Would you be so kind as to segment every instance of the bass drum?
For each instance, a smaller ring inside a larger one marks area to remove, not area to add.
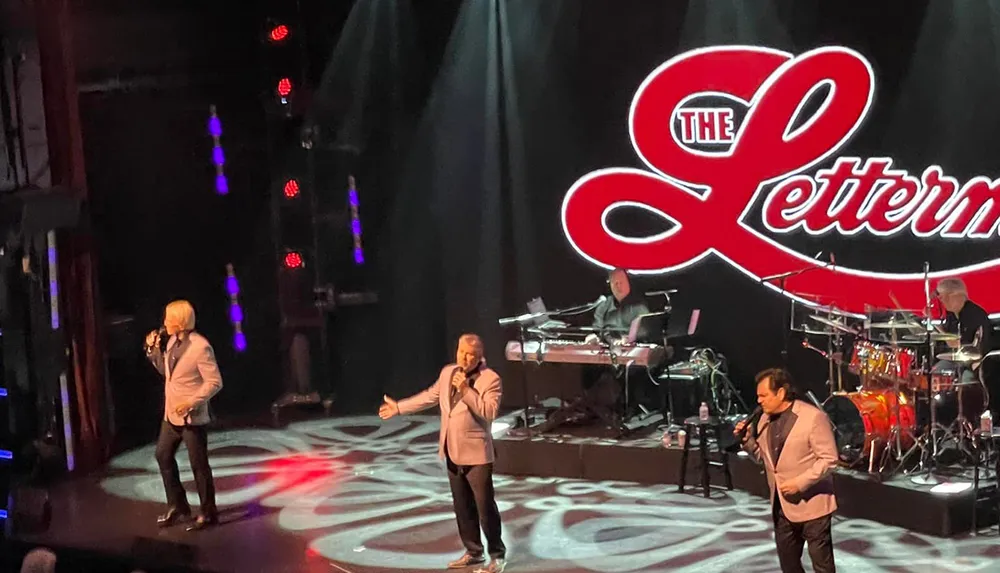
[[[869,458],[873,451],[877,455],[889,440],[896,421],[895,408],[897,400],[895,393],[884,391],[862,391],[853,393],[833,395],[824,402],[823,407],[834,426],[834,433],[840,459],[843,463],[852,466]],[[916,426],[916,413],[913,405],[904,393],[898,403],[901,434],[901,444],[904,449],[911,447]]]

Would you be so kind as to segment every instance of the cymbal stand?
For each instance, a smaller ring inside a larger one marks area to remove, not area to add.
[[[933,374],[930,367],[930,357],[934,356],[934,343],[931,335],[932,329],[932,309],[929,278],[930,266],[929,262],[924,262],[924,281],[926,306],[924,311],[927,322],[925,328],[925,334],[928,353],[928,360],[925,364],[925,370],[927,377],[926,390],[931,419],[928,431],[929,435],[927,439],[930,443],[930,449],[923,449],[919,464],[921,474],[910,478],[912,482],[921,485],[936,485],[942,483],[934,473],[940,453],[939,448],[939,443],[936,437],[938,429],[937,410],[934,398],[933,381]]]

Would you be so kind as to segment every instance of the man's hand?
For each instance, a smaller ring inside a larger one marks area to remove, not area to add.
[[[190,411],[194,408],[194,404],[190,402],[184,402],[175,407],[175,414],[179,416],[184,417],[188,415]]]
[[[595,344],[600,342],[600,337],[596,334],[592,333],[590,334],[589,334],[585,337],[584,342],[588,344]]]
[[[460,368],[456,370],[451,379],[451,384],[454,391],[461,391],[467,384],[467,375],[463,369]]]
[[[394,400],[386,395],[384,395],[383,398],[384,402],[379,409],[379,415],[381,419],[386,420],[400,414],[397,401]]]
[[[958,349],[961,347],[961,341],[956,339],[957,340],[947,340],[946,343],[949,348]]]
[[[744,419],[737,423],[734,428],[734,436],[740,436],[743,432],[748,422],[748,419]]]
[[[792,482],[782,482],[778,484],[779,491],[786,497],[794,495],[799,493],[798,487]]]

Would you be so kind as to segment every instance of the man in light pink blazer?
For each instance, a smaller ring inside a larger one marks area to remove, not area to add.
[[[838,453],[829,418],[823,411],[805,402],[796,400],[790,374],[782,369],[767,369],[756,376],[758,401],[763,413],[754,433],[745,434],[746,421],[740,422],[735,429],[736,435],[746,435],[742,447],[765,467],[769,487],[779,562],[784,573],[804,572],[801,562],[803,546],[806,542],[814,569],[817,573],[833,573],[835,569],[830,519],[837,507],[831,474],[838,462]]]
[[[180,477],[175,457],[181,441],[185,443],[201,503],[201,515],[187,530],[199,530],[218,522],[213,475],[208,460],[207,435],[205,427],[210,421],[209,400],[222,389],[222,380],[211,345],[206,338],[194,331],[195,323],[194,308],[186,301],[180,300],[167,305],[164,318],[164,332],[170,336],[165,353],[160,350],[160,332],[154,330],[146,337],[146,353],[151,363],[165,378],[165,410],[155,454],[161,473],[168,501],[168,512],[158,518],[159,526],[164,527],[189,518],[191,512]]]
[[[485,364],[482,341],[476,334],[461,335],[458,345],[456,363],[445,366],[434,384],[419,394],[397,401],[386,396],[378,414],[384,420],[397,415],[414,413],[439,405],[441,413],[441,426],[439,434],[439,455],[446,463],[459,532],[467,553],[449,564],[449,568],[462,568],[485,562],[479,526],[485,531],[491,561],[485,570],[489,573],[501,573],[505,566],[505,547],[501,538],[501,519],[494,496],[492,477],[495,454],[490,426],[497,415],[502,394],[502,386],[500,376]]]

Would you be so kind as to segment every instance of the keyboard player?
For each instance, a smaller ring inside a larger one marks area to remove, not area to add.
[[[638,316],[651,312],[640,293],[633,293],[627,271],[617,267],[608,274],[607,283],[612,295],[604,300],[595,308],[592,326],[600,331],[587,336],[586,342],[595,343],[602,341],[609,343],[618,343],[627,338],[632,323]],[[619,416],[623,397],[619,394],[624,385],[624,371],[603,367],[593,367],[585,370],[583,376],[583,385],[593,404],[600,408],[611,409],[608,413],[615,417]],[[643,376],[629,376],[629,412],[623,412],[626,420],[638,413],[639,403],[649,403],[648,389]]]
[[[599,303],[594,312],[592,326],[600,330],[600,334],[596,333],[587,336],[587,342],[597,342],[602,339],[607,342],[619,340],[626,337],[633,321],[638,316],[651,312],[640,294],[632,292],[629,278],[627,273],[624,269],[616,268],[609,273],[607,280],[612,296]]]

